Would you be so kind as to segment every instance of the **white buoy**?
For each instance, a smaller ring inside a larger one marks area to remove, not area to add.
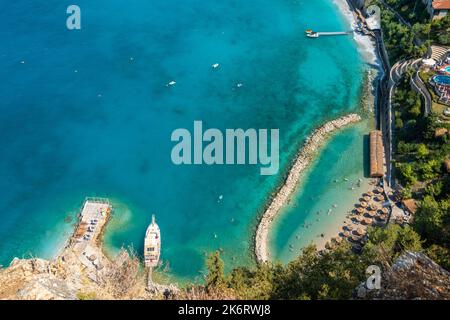
[[[173,80],[171,81],[167,84],[165,85],[168,86],[174,86],[176,83],[177,82]]]
[[[214,63],[212,66],[213,69],[215,69],[219,68],[220,64],[218,63]]]
[[[237,83],[236,87],[237,86],[239,88],[243,86],[243,84],[241,83]]]

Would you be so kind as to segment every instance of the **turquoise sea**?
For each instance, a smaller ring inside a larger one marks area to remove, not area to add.
[[[197,279],[204,266],[204,253],[221,248],[227,267],[253,263],[251,247],[255,224],[268,198],[282,179],[288,165],[306,136],[317,126],[328,120],[358,109],[364,71],[368,68],[358,53],[356,44],[351,37],[305,38],[304,29],[327,30],[347,30],[350,26],[331,0],[252,0],[248,1],[228,0],[201,1],[197,0],[118,0],[76,1],[82,13],[82,30],[70,31],[66,28],[66,9],[69,4],[58,0],[16,1],[3,2],[0,14],[0,177],[0,264],[7,265],[13,257],[38,256],[48,258],[55,254],[70,233],[77,213],[86,196],[110,197],[117,208],[105,236],[106,245],[111,255],[123,245],[131,245],[140,253],[146,227],[154,213],[162,233],[162,258],[167,272],[181,281]],[[260,176],[258,166],[174,166],[171,161],[171,132],[177,128],[192,128],[194,120],[202,120],[205,128],[280,128],[281,170],[277,176]],[[346,197],[347,188],[336,188],[331,181],[343,171],[356,177],[363,174],[362,161],[337,161],[344,151],[349,156],[363,154],[362,131],[355,127],[338,134],[324,149],[316,163],[308,172],[309,179],[301,196],[308,200],[308,193],[323,195],[332,190],[335,198]],[[277,225],[272,243],[279,259],[287,261],[292,257],[285,252],[297,228],[313,208],[299,200],[297,209],[285,213]],[[178,83],[172,87],[165,86],[172,79]],[[220,68],[212,70],[212,63],[220,63]]]

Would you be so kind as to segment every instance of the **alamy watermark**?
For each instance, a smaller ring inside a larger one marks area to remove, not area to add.
[[[80,30],[81,28],[81,10],[79,6],[75,5],[71,5],[67,7],[66,13],[70,15],[66,18],[66,25],[67,29],[72,30]]]
[[[243,129],[226,129],[224,134],[221,130],[214,128],[209,128],[203,132],[203,125],[202,121],[194,121],[193,134],[188,130],[183,128],[179,128],[173,131],[171,137],[171,141],[178,143],[172,148],[171,156],[172,162],[177,165],[199,165],[203,164],[210,165],[228,165],[241,164],[261,165],[260,172],[261,175],[273,175],[277,173],[279,169],[279,129],[270,129],[270,135],[268,129],[248,129],[244,131]]]
[[[366,282],[366,288],[370,290],[375,290],[373,289],[379,290],[381,287],[381,270],[379,266],[375,265],[371,265],[366,269],[366,273],[370,275],[367,279]]]

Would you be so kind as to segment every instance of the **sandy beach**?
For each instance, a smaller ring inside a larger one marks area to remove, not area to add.
[[[300,175],[307,167],[315,152],[325,141],[328,134],[349,124],[360,120],[359,116],[355,114],[354,114],[331,121],[315,131],[306,142],[290,171],[285,182],[273,199],[270,205],[266,210],[263,215],[258,226],[255,239],[255,254],[258,262],[263,262],[269,260],[270,255],[268,247],[268,237],[270,225],[281,208],[287,204],[296,186],[300,180]],[[370,37],[354,33],[354,39],[358,46],[358,49],[362,57],[371,68],[368,72],[367,84],[371,86],[365,89],[365,104],[373,104],[374,94],[374,84],[376,79],[382,71],[373,41]],[[348,220],[349,214],[347,213],[344,218],[335,221],[324,228],[321,229],[318,237],[314,242],[319,250],[324,249],[326,243],[336,236],[341,228]],[[334,0],[333,2],[339,9],[344,17],[352,28],[356,28],[356,20],[351,8],[347,0]],[[368,111],[374,111],[369,106]],[[375,69],[375,73],[371,71]]]
[[[373,66],[377,66],[377,69],[382,70],[380,62],[376,52],[376,48],[373,40],[369,37],[355,32],[353,33],[353,37],[358,46],[358,50],[363,57],[365,61],[369,64]],[[354,14],[347,0],[333,0],[333,2],[339,9],[342,14],[350,25],[351,28],[356,28],[357,24]]]
[[[362,119],[358,114],[353,113],[328,122],[314,131],[306,140],[291,168],[284,183],[274,197],[262,216],[256,231],[255,242],[255,254],[258,262],[264,262],[269,260],[268,239],[268,235],[272,221],[278,213],[287,203],[300,180],[302,172],[306,169],[318,150],[323,144],[330,134],[350,124],[358,122]]]

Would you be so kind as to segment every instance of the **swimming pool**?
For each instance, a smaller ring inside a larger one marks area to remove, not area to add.
[[[442,66],[439,71],[441,71],[439,72],[443,74],[446,75],[444,74],[450,75],[450,64],[449,64]]]
[[[436,75],[438,76],[434,76],[433,81],[438,84],[441,85],[443,85],[450,86],[450,76]]]

